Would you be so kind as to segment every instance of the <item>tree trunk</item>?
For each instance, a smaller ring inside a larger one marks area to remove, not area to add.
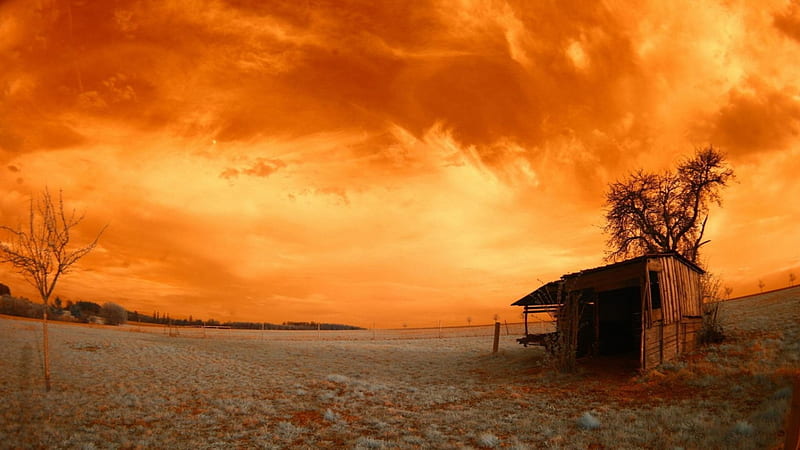
[[[43,349],[44,371],[45,387],[47,393],[51,390],[50,372],[49,349],[48,327],[47,324],[47,304],[45,301],[43,312],[43,318],[42,322],[43,326]]]

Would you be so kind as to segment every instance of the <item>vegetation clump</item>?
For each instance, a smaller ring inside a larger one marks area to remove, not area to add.
[[[102,307],[100,311],[100,316],[104,319],[106,324],[111,325],[120,325],[126,323],[128,315],[126,310],[121,306],[115,303],[107,302]]]
[[[699,339],[701,344],[705,344],[720,343],[724,341],[725,335],[724,331],[719,319],[719,315],[720,303],[708,303],[704,305],[702,328],[699,333]]]

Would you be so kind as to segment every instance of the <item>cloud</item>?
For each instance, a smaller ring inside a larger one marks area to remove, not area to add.
[[[268,177],[278,170],[286,167],[286,163],[278,159],[262,158],[258,158],[247,167],[243,168],[226,168],[220,175],[221,178],[230,179],[235,178],[240,175],[246,175],[256,177]]]
[[[244,141],[277,133],[294,135],[337,129],[372,129],[397,124],[419,137],[438,122],[452,131],[454,137],[491,161],[497,141],[512,142],[533,149],[562,125],[615,117],[622,113],[613,80],[635,70],[624,34],[616,33],[603,7],[583,8],[579,16],[553,5],[491,4],[479,2],[456,13],[443,5],[418,2],[407,5],[328,5],[269,8],[247,2],[226,3],[196,1],[197,8],[181,8],[172,3],[82,3],[70,6],[54,4],[48,17],[32,16],[28,19],[29,34],[38,29],[41,44],[37,47],[15,46],[20,66],[32,77],[31,95],[52,118],[76,108],[89,116],[113,118],[146,128],[172,127],[190,134],[203,130],[221,141]],[[575,55],[581,55],[581,67],[574,67]]]
[[[239,176],[240,172],[238,169],[232,168],[227,168],[220,173],[220,177],[226,179],[233,179]]]
[[[274,159],[258,158],[251,167],[242,171],[243,174],[259,177],[266,177],[287,165],[283,161]]]
[[[328,313],[345,315],[369,302],[409,314],[434,306],[448,312],[456,305],[489,305],[529,291],[533,282],[601,263],[602,193],[608,182],[638,168],[661,170],[703,143],[714,143],[730,153],[743,184],[752,182],[774,197],[793,186],[798,139],[796,6],[769,0],[757,5],[703,1],[616,3],[492,1],[340,2],[265,2],[242,0],[193,0],[89,2],[43,2],[37,8],[22,0],[0,3],[0,159],[11,177],[0,179],[4,202],[16,201],[45,184],[63,187],[70,198],[113,223],[103,241],[110,251],[91,263],[93,283],[102,286],[103,273],[135,303],[137,282],[147,296],[165,292],[158,301],[201,305],[216,314],[291,314],[293,299],[332,299]],[[769,206],[774,217],[797,217],[785,200],[753,199],[736,190],[736,218],[756,214],[747,205]],[[715,245],[735,250],[742,233],[715,237]],[[219,298],[243,298],[232,307]],[[786,237],[780,249],[798,248]],[[765,163],[774,174],[765,174],[755,164]]]
[[[796,142],[800,131],[800,92],[793,86],[773,87],[755,78],[751,78],[748,83],[731,90],[728,95],[727,101],[705,125],[701,126],[699,134],[708,136],[709,141],[720,146],[735,157],[739,157],[783,149]]]
[[[789,37],[800,42],[800,5],[796,2],[790,2],[782,12],[776,13],[773,16],[774,25]]]
[[[8,127],[4,129],[0,123],[0,150],[12,152],[20,152],[31,149],[60,149],[80,145],[86,141],[86,137],[79,132],[70,124],[59,121],[49,120],[45,117],[33,115],[23,118],[16,117],[12,114],[7,117],[6,123]]]

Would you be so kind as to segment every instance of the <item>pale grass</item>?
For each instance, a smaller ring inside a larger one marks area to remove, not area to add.
[[[501,336],[501,352],[492,355],[490,334],[462,331],[439,338],[438,331],[413,330],[404,336],[398,329],[372,341],[370,331],[331,334],[254,332],[208,333],[206,337],[135,331],[136,325],[117,328],[51,324],[53,390],[45,396],[41,379],[41,335],[35,322],[0,319],[0,447],[81,448],[485,448],[585,448],[595,443],[610,448],[769,448],[777,445],[791,393],[788,374],[797,370],[800,359],[800,289],[724,303],[723,325],[730,339],[660,368],[659,373],[602,378],[582,367],[576,375],[561,375],[550,370],[543,349],[517,346],[514,333]],[[578,422],[587,411],[602,426],[584,430]]]

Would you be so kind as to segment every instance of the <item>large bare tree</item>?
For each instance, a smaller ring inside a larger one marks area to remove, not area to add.
[[[608,244],[611,250],[608,259],[613,260],[655,252],[676,252],[694,262],[698,262],[700,247],[708,242],[703,240],[711,204],[721,205],[720,190],[734,178],[734,172],[727,164],[724,154],[712,146],[696,150],[693,157],[680,163],[675,171],[669,171],[659,174],[640,170],[629,175],[627,179],[610,184],[606,197],[606,223],[604,230],[609,235]]]
[[[9,239],[0,242],[0,262],[11,264],[38,292],[43,302],[43,342],[45,387],[47,391],[51,389],[48,341],[47,320],[48,302],[60,277],[68,272],[77,261],[94,249],[105,228],[101,230],[89,244],[82,247],[70,246],[71,230],[85,218],[73,210],[68,215],[64,210],[63,196],[60,190],[56,200],[46,188],[37,199],[31,199],[27,224],[15,228],[5,225],[0,225],[0,230],[5,231]]]

